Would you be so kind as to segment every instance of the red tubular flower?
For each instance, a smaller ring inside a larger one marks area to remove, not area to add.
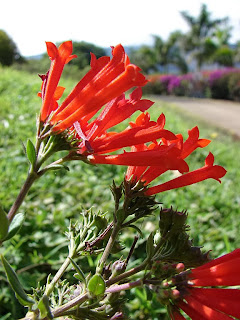
[[[49,74],[43,78],[43,83],[41,96],[43,100],[43,104],[41,112],[41,121],[45,121],[51,113],[50,122],[53,126],[53,131],[63,131],[72,127],[75,122],[80,121],[85,117],[92,116],[101,109],[103,105],[120,96],[126,91],[135,86],[141,86],[145,85],[147,81],[143,74],[140,73],[140,68],[130,63],[129,59],[121,45],[118,45],[112,49],[112,60],[108,57],[102,57],[98,59],[92,54],[91,57],[91,69],[75,87],[59,107],[56,108],[56,92],[58,83],[65,64],[75,56],[71,56],[72,50],[72,43],[69,41],[64,43],[58,48],[52,43],[47,43],[48,53],[52,61]],[[137,105],[140,108],[147,109],[142,105]],[[134,100],[139,100],[138,97],[134,97]]]
[[[240,296],[240,290],[235,288],[201,288],[202,286],[206,287],[217,286],[235,286],[240,285],[240,275],[239,271],[240,265],[240,249],[238,249],[217,259],[213,260],[182,275],[176,276],[177,286],[181,294],[181,299],[176,301],[171,313],[172,320],[185,319],[180,313],[181,308],[191,319],[212,320],[217,320],[234,319],[230,316],[240,319],[240,310],[239,306]],[[180,277],[181,281],[179,283],[177,278]]]
[[[56,102],[61,96],[63,92],[64,88],[60,87],[57,87],[64,67],[69,61],[76,57],[76,55],[72,55],[72,50],[73,50],[71,41],[68,41],[61,44],[58,49],[53,43],[49,42],[46,43],[47,47],[47,51],[49,56],[52,61],[49,72],[46,76],[42,76],[43,83],[42,88],[41,96],[43,101],[41,112],[41,121],[45,121],[52,111],[56,109]]]
[[[122,46],[118,45],[112,49],[112,57],[102,57],[98,59],[92,53],[91,58],[91,69],[75,87],[63,102],[59,106],[57,102],[62,95],[64,88],[58,86],[59,81],[65,64],[73,58],[71,41],[66,41],[57,48],[53,43],[47,42],[47,48],[49,56],[52,61],[49,72],[45,76],[41,76],[43,83],[40,95],[43,101],[41,113],[41,121],[50,124],[52,134],[58,134],[65,131],[74,137],[74,148],[77,144],[77,153],[87,157],[90,162],[95,164],[99,163],[131,166],[127,171],[126,179],[140,179],[147,184],[168,170],[177,170],[181,173],[187,173],[180,177],[160,185],[148,189],[145,194],[150,195],[195,183],[209,178],[220,179],[226,172],[222,167],[213,165],[213,158],[211,154],[206,158],[206,166],[190,173],[185,158],[197,148],[206,146],[211,141],[204,139],[199,139],[199,131],[197,127],[190,130],[188,139],[184,142],[181,135],[175,135],[164,128],[165,118],[163,114],[158,118],[157,122],[151,121],[149,115],[142,113],[137,119],[135,123],[130,122],[130,126],[119,133],[106,131],[128,118],[137,110],[144,112],[154,103],[150,100],[142,99],[142,92],[140,87],[146,84],[146,80],[137,66],[131,64]],[[116,155],[102,155],[126,147],[132,147],[131,151]],[[134,86],[138,86],[130,95],[127,100],[123,93]],[[99,116],[93,121],[92,117],[103,107],[103,109]],[[143,145],[148,142],[154,142],[149,145]]]
[[[168,170],[177,170],[184,174],[174,179],[159,185],[151,187],[146,190],[146,195],[153,195],[157,193],[193,184],[207,179],[212,178],[218,181],[226,174],[226,170],[222,167],[217,165],[213,165],[214,157],[210,152],[205,161],[205,166],[194,171],[190,172],[187,164],[184,159],[192,153],[195,149],[199,147],[203,148],[209,144],[211,140],[203,139],[199,139],[199,131],[196,126],[188,132],[189,136],[184,143],[181,134],[173,137],[169,131],[164,131],[165,119],[164,115],[160,115],[157,123],[149,122],[153,124],[145,129],[146,123],[146,117],[140,116],[132,127],[115,136],[105,137],[99,139],[95,145],[97,148],[98,152],[104,152],[108,149],[114,149],[117,145],[126,146],[132,144],[131,152],[126,152],[116,155],[106,155],[94,154],[88,157],[89,161],[96,164],[99,163],[106,164],[125,165],[129,165],[125,178],[128,182],[131,178],[133,182],[140,180],[146,184],[148,184],[156,178],[164,173]],[[157,139],[162,138],[159,143],[155,142],[147,146],[141,142]],[[147,135],[145,131],[149,131]],[[145,124],[142,120],[145,119]]]
[[[157,186],[152,187],[148,189],[146,193],[147,195],[151,195],[165,191],[178,188],[197,183],[204,180],[211,178],[221,182],[220,179],[221,178],[226,174],[226,170],[221,166],[217,165],[213,165],[214,161],[214,157],[212,153],[211,154],[210,152],[205,161],[205,166],[196,170],[187,173],[181,176]]]
[[[89,141],[94,152],[95,153],[105,153],[114,150],[129,146],[136,145],[162,138],[169,140],[175,139],[176,137],[173,133],[163,128],[165,122],[165,118],[163,114],[158,118],[157,122],[150,121],[150,117],[148,113],[146,114],[143,113],[137,118],[136,123],[130,123],[130,127],[119,133],[115,133],[107,134],[103,135],[91,142],[92,138],[91,135]]]

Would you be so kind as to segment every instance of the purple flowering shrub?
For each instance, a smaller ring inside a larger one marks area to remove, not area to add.
[[[182,96],[206,98],[222,99],[226,99],[231,100],[240,101],[240,69],[228,68],[211,71],[205,71],[194,73],[190,73],[182,75],[173,75],[175,74],[149,76],[149,82],[146,89],[147,89],[146,93],[151,93],[165,95],[169,95]]]

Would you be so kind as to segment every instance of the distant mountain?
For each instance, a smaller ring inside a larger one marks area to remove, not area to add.
[[[27,60],[40,60],[43,56],[43,54],[40,54],[36,55],[29,56],[23,57]]]

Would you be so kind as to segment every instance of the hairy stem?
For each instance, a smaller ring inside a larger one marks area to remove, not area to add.
[[[13,219],[18,210],[32,185],[38,178],[38,176],[36,172],[30,171],[30,172],[17,197],[10,210],[9,211],[8,216],[9,222],[10,224]]]
[[[107,281],[106,282],[106,286],[108,287],[115,283],[116,283],[137,273],[144,270],[148,263],[148,260],[145,260],[143,263],[138,266],[127,271],[117,276],[112,278]]]
[[[143,282],[143,281],[144,280],[140,279],[133,282],[127,283],[125,283],[120,285],[116,285],[111,287],[106,290],[106,293],[115,293],[119,292],[123,290],[129,290],[133,288],[138,286],[142,286]]]
[[[44,294],[45,295],[49,297],[49,296],[52,292],[54,289],[56,284],[62,276],[68,267],[71,262],[71,260],[69,256],[68,256],[58,271],[53,278],[50,284],[47,285]]]
[[[69,310],[77,305],[78,305],[89,299],[88,293],[86,293],[80,296],[77,296],[77,297],[71,300],[65,304],[59,307],[58,307],[52,311],[52,314],[54,318],[61,316],[65,311]],[[42,320],[47,320],[47,318],[46,318]]]
[[[113,230],[106,246],[103,253],[98,265],[96,272],[99,273],[101,273],[103,269],[104,265],[108,258],[110,254],[117,237],[118,234],[120,230],[120,227],[117,223],[113,228]]]

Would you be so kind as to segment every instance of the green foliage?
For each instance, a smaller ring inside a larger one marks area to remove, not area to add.
[[[230,67],[233,66],[234,62],[234,51],[230,48],[228,46],[224,45],[224,46],[219,47],[214,53],[211,59],[213,60],[211,61],[218,63],[219,65],[226,66]]]
[[[228,73],[218,78],[213,81],[212,82],[210,86],[211,97],[215,99],[226,99],[231,100],[240,101],[240,89],[239,91],[240,85],[240,73],[238,72],[231,72],[233,73]]]
[[[101,275],[97,274],[96,274],[89,280],[88,285],[88,290],[90,294],[94,296],[98,296],[104,294],[105,290],[105,282]]]
[[[144,45],[137,49],[132,49],[129,56],[130,56],[130,58],[131,62],[139,66],[143,71],[143,72],[148,74],[149,73],[155,70],[156,72],[157,63],[156,59],[156,55],[153,49],[153,48],[150,47],[146,45]]]
[[[102,56],[106,55],[106,53],[104,49],[95,45],[94,44],[82,41],[83,42],[77,42],[73,41],[73,54],[75,54],[78,56],[69,63],[78,67],[78,69],[84,69],[84,68],[89,66],[91,58],[91,57],[90,53],[93,53],[98,58]]]
[[[69,219],[77,220],[82,216],[82,205],[88,209],[92,206],[110,215],[114,211],[111,193],[109,186],[114,178],[117,185],[121,183],[126,168],[118,166],[90,166],[84,163],[69,163],[70,173],[63,170],[55,172],[49,172],[44,179],[39,179],[29,193],[21,209],[27,215],[20,231],[14,237],[7,241],[3,249],[4,255],[16,272],[19,279],[27,294],[32,292],[31,287],[37,287],[37,283],[45,283],[48,273],[54,274],[68,253],[66,239],[63,235],[67,229]],[[176,133],[183,133],[187,138],[187,130],[198,124],[200,128],[200,137],[205,138],[212,138],[213,142],[207,148],[193,154],[189,160],[191,169],[202,166],[209,150],[213,151],[217,163],[225,167],[228,171],[220,186],[216,181],[207,181],[191,186],[157,195],[157,199],[166,209],[172,205],[179,210],[188,210],[188,222],[191,226],[191,236],[194,240],[194,246],[204,246],[206,251],[214,249],[211,256],[215,257],[232,250],[240,245],[239,235],[240,223],[239,219],[240,189],[239,185],[240,173],[239,167],[240,149],[240,141],[234,141],[223,132],[214,129],[188,117],[169,105],[157,102],[150,111],[152,117],[155,121],[160,113],[164,112],[167,120],[166,128]],[[40,90],[41,81],[37,76],[7,68],[2,68],[0,74],[0,128],[1,132],[0,141],[0,178],[2,185],[0,192],[0,200],[6,212],[10,207],[27,175],[28,163],[21,145],[22,140],[25,144],[28,138],[34,142],[35,130],[35,120],[40,108],[41,101],[36,94]],[[164,311],[153,294],[152,300],[147,300],[146,291],[137,288],[126,293],[128,300],[128,316],[133,319],[165,319]],[[7,283],[3,268],[0,265],[0,318],[9,313],[9,319],[18,319],[24,315],[24,309],[19,305]],[[88,255],[78,256],[77,264],[81,266],[81,274],[88,274],[89,270],[89,262],[93,270],[95,265],[95,257]],[[156,230],[156,216],[152,215],[138,225],[144,235],[149,234],[149,230]],[[132,261],[141,260],[147,244],[140,239],[129,263],[129,269],[133,265]],[[125,246],[123,253],[128,252],[137,231],[131,228],[128,232],[121,236]],[[68,88],[73,88],[74,82],[69,79],[61,83]],[[74,270],[67,273],[67,280],[72,281]],[[149,238],[148,251],[151,252],[151,238]],[[166,179],[171,178],[174,173],[167,175]]]
[[[7,236],[4,239],[4,241],[8,240],[15,236],[20,230],[24,221],[25,215],[23,213],[20,213],[16,214],[12,221],[12,223],[10,224]]]
[[[34,304],[34,300],[31,299],[26,293],[22,287],[17,275],[8,262],[4,257],[4,256],[1,255],[1,259],[2,263],[3,266],[9,282],[11,286],[15,293],[16,297],[20,303],[24,306],[30,306]]]
[[[184,11],[181,12],[182,18],[186,21],[190,28],[189,32],[185,35],[184,40],[184,45],[186,52],[190,52],[191,55],[196,59],[199,70],[204,62],[208,61],[217,49],[217,44],[213,41],[216,36],[219,29],[223,31],[230,30],[227,24],[228,22],[228,18],[214,19],[210,16],[212,15],[208,10],[206,4],[202,4],[201,9],[197,17],[191,16],[188,12]],[[226,35],[224,39],[224,45],[228,38]],[[222,43],[218,44],[221,45]]]
[[[1,220],[0,229],[0,241],[4,239],[6,238],[4,237],[6,237],[8,233],[9,223],[7,216],[5,212],[2,208],[0,204],[0,222]]]
[[[1,30],[0,31],[0,64],[7,66],[8,66],[12,65],[15,61],[19,61],[19,62],[23,59],[20,55],[17,48],[16,44],[13,41],[7,34],[5,31]]]
[[[137,65],[146,73],[150,73],[157,70],[162,69],[165,73],[170,65],[174,65],[178,69],[180,73],[185,73],[189,70],[186,62],[184,58],[184,54],[182,45],[183,35],[180,31],[175,31],[170,34],[169,38],[165,41],[159,36],[155,35],[153,36],[154,40],[153,48],[145,45],[137,49],[130,51],[130,58],[133,63]]]

